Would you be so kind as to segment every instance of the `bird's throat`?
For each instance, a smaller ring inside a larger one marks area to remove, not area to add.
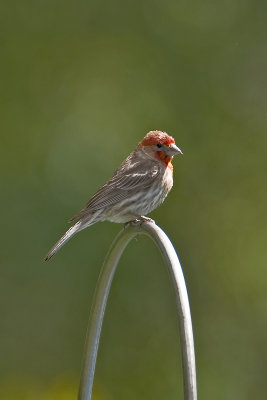
[[[163,162],[166,166],[167,167],[171,169],[173,172],[173,166],[171,162],[173,157],[168,155],[163,151],[157,151],[156,153],[156,157]]]

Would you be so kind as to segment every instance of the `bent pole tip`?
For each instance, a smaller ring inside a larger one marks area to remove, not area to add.
[[[104,315],[110,289],[115,272],[120,258],[129,242],[138,235],[143,234],[149,236],[154,242],[162,254],[164,262],[170,273],[174,288],[176,297],[177,312],[179,321],[180,339],[182,354],[184,393],[184,400],[197,400],[196,370],[193,334],[190,309],[186,286],[181,265],[175,250],[168,236],[154,222],[143,222],[139,223],[130,223],[116,236],[106,256],[99,278],[95,292],[90,317],[85,347],[85,352],[80,384],[79,391],[78,400],[91,400],[95,368],[99,342]]]

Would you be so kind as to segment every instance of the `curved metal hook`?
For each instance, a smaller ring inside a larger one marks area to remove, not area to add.
[[[173,245],[167,236],[155,223],[150,222],[146,222],[141,224],[130,223],[117,236],[113,242],[107,255],[104,262],[95,293],[88,329],[86,343],[84,362],[79,391],[78,400],[91,400],[92,391],[98,348],[102,324],[109,292],[115,271],[121,256],[127,245],[134,237],[140,234],[144,234],[150,237],[156,244],[159,249],[170,272],[175,290],[179,321],[181,347],[182,347],[183,380],[184,384],[184,400],[197,400],[196,375],[194,346],[192,325],[189,302],[184,278],[181,266]]]

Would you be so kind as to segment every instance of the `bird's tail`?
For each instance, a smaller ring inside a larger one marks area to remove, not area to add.
[[[46,261],[50,259],[68,240],[74,235],[82,229],[83,229],[81,221],[79,221],[69,229],[58,241],[50,250],[46,256],[45,259]]]

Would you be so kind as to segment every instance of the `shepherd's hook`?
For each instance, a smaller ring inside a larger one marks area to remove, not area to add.
[[[79,391],[78,400],[91,400],[96,361],[101,330],[106,305],[111,285],[119,260],[128,243],[136,236],[142,234],[149,236],[155,243],[162,255],[165,263],[170,273],[175,290],[180,332],[180,340],[182,351],[183,379],[184,387],[184,400],[197,400],[195,357],[192,325],[189,302],[183,272],[180,263],[174,248],[167,235],[153,222],[144,222],[140,224],[130,223],[119,233],[113,242],[105,259],[100,275],[94,297],[89,323],[86,341],[84,361]]]

